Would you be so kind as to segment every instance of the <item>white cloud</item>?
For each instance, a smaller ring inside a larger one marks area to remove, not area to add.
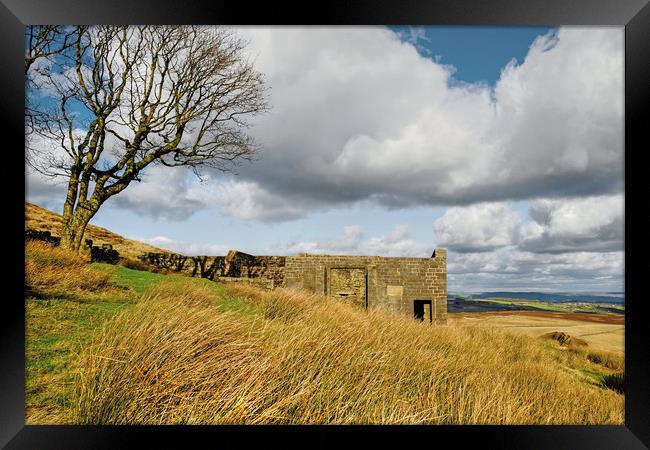
[[[162,249],[166,249],[183,255],[192,256],[199,256],[203,255],[216,256],[226,255],[230,249],[227,245],[217,244],[202,244],[182,242],[173,240],[164,236],[156,236],[152,238],[134,238],[134,239],[151,244]]]
[[[54,180],[26,167],[25,177],[26,200],[44,207],[53,211],[62,212],[64,202],[67,190],[67,185],[64,180]]]
[[[380,236],[372,236],[364,239],[365,234],[360,226],[352,225],[344,227],[342,234],[334,239],[319,239],[305,240],[283,243],[277,243],[271,247],[271,252],[276,254],[293,255],[300,253],[361,255],[429,257],[433,251],[433,246],[415,241],[412,237],[409,225],[405,224],[399,224],[388,235]]]
[[[300,218],[309,207],[307,200],[301,197],[296,198],[290,194],[286,196],[277,195],[262,188],[257,182],[247,181],[237,181],[232,178],[225,178],[214,182],[213,186],[202,196],[207,201],[220,206],[222,212],[229,216],[244,220],[251,219],[269,222],[278,221],[283,221]]]
[[[362,255],[397,256],[430,257],[433,251],[433,245],[420,243],[412,238],[410,228],[406,223],[396,226],[389,234],[382,236],[371,236],[365,239],[365,233],[360,225],[350,225],[343,228],[342,233],[334,238],[319,238],[308,240],[277,242],[269,247],[267,251],[256,251],[242,247],[235,250],[258,255],[264,254],[279,255],[296,255],[300,253]],[[158,247],[187,255],[224,255],[233,247],[222,244],[199,244],[177,241],[164,236],[157,236],[150,238],[134,237],[134,239],[149,243]]]
[[[465,207],[450,207],[434,224],[438,245],[445,246],[453,251],[463,253],[488,251],[507,246],[516,246],[519,250],[541,253],[604,252],[624,250],[624,198],[622,194],[580,198],[558,199],[539,199],[532,202],[529,212],[531,220],[524,224],[519,214],[511,209],[508,203],[483,203]]]
[[[512,289],[559,290],[622,291],[624,283],[624,226],[623,195],[613,195],[568,199],[542,199],[532,202],[530,209],[531,222],[520,224],[514,212],[504,204],[493,204],[488,207],[477,205],[466,208],[451,208],[435,223],[439,239],[438,245],[449,245],[448,262],[449,285],[461,289]],[[485,251],[480,246],[480,242],[489,243],[491,238],[502,244]],[[472,244],[475,248],[465,251]]]
[[[419,41],[430,41],[426,34],[426,29],[421,26],[411,26],[405,31],[400,33],[400,36],[407,41],[415,45],[417,45]]]
[[[417,204],[466,204],[475,202],[542,197],[591,195],[622,190],[623,31],[619,28],[561,28],[557,34],[536,40],[522,65],[508,64],[494,90],[484,85],[448,85],[451,69],[419,54],[417,50],[388,29],[371,27],[299,28],[243,28],[259,69],[266,74],[271,88],[272,113],[259,119],[252,131],[263,148],[260,161],[242,168],[239,183],[256,183],[257,194],[252,196],[247,218],[264,218],[270,214],[280,221],[283,208],[277,210],[277,198],[292,195],[292,207],[286,210],[287,221],[312,210],[338,206],[370,198],[389,206],[405,206]]]
[[[435,221],[434,228],[439,245],[458,252],[478,252],[487,251],[506,246],[515,245],[519,238],[519,231],[521,223],[521,218],[519,214],[511,210],[507,204],[501,203],[483,203],[466,207],[454,207],[447,209],[443,216]]]
[[[575,251],[560,254],[538,253],[523,250],[515,246],[508,246],[486,251],[461,253],[450,249],[447,256],[448,274],[448,286],[451,291],[498,289],[562,291],[584,290],[619,291],[623,289],[624,251],[599,252]],[[441,246],[439,241],[436,246],[413,240],[408,224],[400,224],[389,233],[381,236],[367,236],[359,225],[350,225],[343,228],[341,234],[334,238],[318,238],[276,243],[263,252],[245,248],[235,248],[251,254],[294,255],[300,253],[395,256],[430,257],[435,247]],[[232,246],[220,244],[197,244],[175,241],[164,236],[157,236],[152,238],[138,239],[153,245],[188,255],[225,255]],[[506,216],[511,215],[507,208],[503,210]],[[495,211],[501,208],[492,207]]]
[[[406,224],[397,225],[387,236],[372,237],[365,242],[362,248],[363,253],[369,255],[375,255],[403,257],[430,257],[434,249],[433,245],[429,243],[421,243],[414,240],[411,236],[410,226]]]
[[[422,26],[410,26],[405,30],[398,32],[400,38],[412,44],[422,53],[430,56],[432,52],[425,46],[424,42],[430,42],[431,40],[426,33],[426,28]]]
[[[539,252],[558,253],[585,250],[590,251],[621,251],[624,246],[624,195],[610,195],[562,200],[551,200],[547,199],[534,201],[531,206],[530,215],[533,221],[521,230],[523,239],[520,243],[520,248],[527,250]]]
[[[175,168],[160,166],[153,166],[141,174],[142,182],[132,182],[128,188],[118,195],[111,198],[109,202],[119,207],[130,210],[137,214],[149,216],[156,220],[161,218],[180,221],[185,220],[198,211],[206,207],[205,194],[202,189],[206,188],[195,179],[192,179],[189,171],[185,168]]]
[[[341,235],[333,239],[320,239],[283,243],[279,243],[274,246],[274,250],[287,255],[302,253],[321,254],[357,254],[360,243],[363,236],[363,231],[361,227],[357,225],[345,226]]]
[[[464,205],[484,201],[597,195],[622,191],[623,129],[623,28],[598,27],[588,28],[562,27],[556,34],[536,39],[522,64],[505,67],[494,89],[484,85],[448,84],[454,69],[421,54],[411,43],[402,41],[397,34],[383,27],[245,27],[237,29],[250,43],[248,51],[270,86],[271,113],[257,118],[251,131],[262,148],[257,161],[240,167],[238,178],[216,176],[207,194],[193,193],[177,175],[150,174],[145,182],[129,187],[115,204],[155,217],[182,219],[204,205],[218,205],[225,214],[238,218],[271,221],[294,220],[312,211],[347,206],[361,200],[372,200],[388,206],[433,205]],[[421,41],[422,32],[415,27],[410,38]]]
[[[448,261],[449,285],[470,289],[513,289],[518,290],[532,288],[536,290],[557,291],[567,290],[614,291],[623,290],[624,252],[593,253],[589,252],[577,252],[558,255],[540,254],[518,251],[505,251],[501,250],[487,253],[461,254],[449,254]]]

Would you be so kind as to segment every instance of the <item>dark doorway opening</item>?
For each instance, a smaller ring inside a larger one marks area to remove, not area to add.
[[[426,321],[430,323],[432,322],[432,300],[414,300],[414,318],[421,321]]]

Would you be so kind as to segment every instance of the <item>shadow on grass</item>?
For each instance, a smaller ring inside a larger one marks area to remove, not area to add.
[[[624,371],[620,373],[608,374],[603,376],[601,381],[602,385],[619,393],[624,394],[625,392],[625,376]]]

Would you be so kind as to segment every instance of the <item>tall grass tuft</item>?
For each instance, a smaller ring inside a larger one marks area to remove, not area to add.
[[[94,270],[83,257],[71,251],[40,241],[26,241],[25,277],[26,287],[35,294],[55,290],[65,294],[77,291],[100,291],[110,287],[110,273]]]
[[[74,423],[87,424],[353,424],[362,423],[419,424],[622,424],[624,412],[623,395],[586,382],[566,367],[572,355],[560,353],[534,338],[513,335],[497,329],[448,326],[432,326],[379,310],[359,310],[320,295],[280,289],[268,293],[249,286],[229,286],[227,295],[251,306],[245,313],[217,308],[214,290],[188,282],[184,287],[171,289],[163,284],[152,290],[134,307],[110,320],[80,357],[74,389]]]

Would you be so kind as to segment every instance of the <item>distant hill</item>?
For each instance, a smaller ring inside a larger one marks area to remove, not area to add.
[[[463,297],[474,299],[501,298],[535,300],[546,302],[578,302],[601,303],[618,303],[625,304],[624,294],[620,293],[606,293],[600,294],[578,293],[520,292],[500,292],[486,292],[467,294]]]
[[[172,251],[160,248],[141,242],[125,238],[104,228],[93,225],[89,225],[86,230],[84,238],[93,240],[93,245],[110,244],[119,252],[120,256],[132,259],[136,259],[140,255],[147,252],[162,252],[173,253]],[[62,222],[62,216],[49,210],[25,201],[25,228],[50,231],[53,236],[60,236],[60,229]]]

